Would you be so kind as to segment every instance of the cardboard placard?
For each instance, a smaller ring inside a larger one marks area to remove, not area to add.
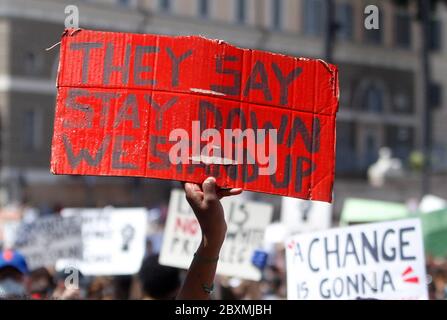
[[[10,244],[10,248],[16,249],[24,255],[29,269],[32,270],[41,267],[54,266],[59,259],[77,259],[82,258],[82,250],[83,252],[82,242],[81,219],[77,217],[64,218],[59,216],[39,218],[30,223],[23,222],[19,224],[14,223],[10,224],[5,224],[5,241]]]
[[[138,272],[145,254],[146,247],[147,211],[145,208],[107,208],[101,209],[77,208],[65,208],[60,213],[65,217],[79,216],[82,220],[82,232],[83,252],[82,259],[67,259],[59,260],[56,266],[57,270],[61,270],[69,266],[78,268],[85,275],[125,275],[134,274]]]
[[[424,251],[420,219],[407,219],[381,223],[367,224],[293,236],[286,243],[288,299],[353,299],[362,298],[391,299],[428,299]]]
[[[338,107],[338,79],[337,68],[322,61],[238,48],[217,40],[210,40],[196,36],[177,37],[103,32],[83,30],[67,30],[62,39],[57,86],[58,90],[51,163],[51,171],[56,174],[135,176],[176,180],[200,183],[208,176],[215,176],[220,187],[241,187],[246,190],[326,201],[330,201],[334,175],[335,118]]]
[[[261,279],[261,272],[251,263],[254,250],[262,249],[265,229],[272,219],[273,209],[272,205],[256,202],[247,201],[236,196],[221,199],[224,209],[227,225],[227,234],[220,253],[220,257],[217,268],[217,274],[258,281]],[[188,269],[201,240],[200,226],[186,199],[183,190],[172,190],[161,253],[159,260],[160,264],[179,268]]]

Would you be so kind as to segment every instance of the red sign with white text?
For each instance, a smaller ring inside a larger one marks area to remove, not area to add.
[[[60,174],[131,176],[166,179],[201,183],[208,176],[215,176],[219,187],[241,187],[247,190],[330,202],[334,176],[335,118],[338,107],[338,80],[336,67],[319,60],[292,57],[254,50],[237,48],[221,41],[195,36],[176,37],[77,30],[66,30],[62,38],[59,70],[57,84],[58,90],[51,163],[52,173]]]

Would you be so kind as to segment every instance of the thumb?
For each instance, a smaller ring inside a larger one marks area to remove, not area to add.
[[[206,201],[215,200],[217,199],[216,188],[216,181],[214,177],[209,177],[204,181],[202,185],[202,189],[204,193],[204,200]]]

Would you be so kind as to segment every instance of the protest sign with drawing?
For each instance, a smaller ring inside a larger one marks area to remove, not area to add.
[[[77,217],[64,218],[59,216],[50,216],[37,219],[29,223],[28,222],[5,224],[5,240],[11,248],[18,250],[25,256],[28,266],[31,270],[39,267],[52,266],[60,259],[74,259],[81,258],[83,249],[82,244],[81,219]]]
[[[367,224],[293,236],[286,243],[288,299],[347,299],[366,298],[389,299],[428,299],[423,241],[421,230],[421,224],[419,219],[408,219],[381,223]]]
[[[57,265],[57,269],[62,269],[68,266],[73,266],[79,268],[82,273],[86,275],[121,275],[134,274],[138,272],[145,254],[146,244],[147,218],[147,210],[144,208],[119,208],[107,207],[103,209],[75,208],[67,208],[62,210],[61,214],[65,217],[79,216],[82,220],[82,231],[83,253],[82,259],[70,260],[66,259],[58,261]]]
[[[58,79],[58,89],[51,162],[51,171],[56,174],[135,176],[202,183],[207,176],[215,176],[220,187],[241,187],[248,190],[331,202],[334,174],[335,118],[338,107],[338,68],[321,60],[298,58],[255,50],[237,48],[224,42],[196,36],[174,37],[143,34],[130,34],[67,29],[62,38]]]
[[[283,196],[281,206],[281,221],[287,228],[290,233],[308,232],[327,229],[331,226],[332,210],[332,206],[331,204],[319,201],[314,201],[292,198]]]
[[[239,197],[235,196],[221,199],[224,210],[228,228],[226,237],[220,253],[220,257],[217,268],[217,274],[258,281],[261,277],[261,271],[251,263],[254,251],[263,247],[264,229],[271,221],[273,210],[272,205],[256,202],[247,201]],[[179,190],[172,191],[162,248],[159,260],[160,264],[180,268],[188,269],[194,254],[201,240],[200,227],[186,199],[183,191]]]

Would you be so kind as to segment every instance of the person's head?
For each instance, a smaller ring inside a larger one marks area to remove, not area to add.
[[[113,277],[108,277],[100,276],[98,277],[94,277],[88,286],[87,299],[100,300],[113,300],[115,296],[115,292],[113,282]]]
[[[180,279],[179,270],[175,268],[160,265],[158,262],[158,255],[150,255],[145,258],[143,262],[139,273],[139,277],[145,298],[148,298],[161,300],[174,298],[181,285]]]
[[[45,299],[50,297],[55,287],[55,285],[52,274],[47,269],[43,267],[31,271],[29,278],[30,278],[30,291],[32,299]]]
[[[0,252],[0,299],[6,299],[21,298],[27,295],[26,277],[28,273],[28,269],[27,264],[25,259],[19,252],[12,250],[5,250]]]
[[[54,288],[53,292],[52,297],[57,299],[70,300],[82,299],[85,298],[87,293],[86,290],[90,281],[87,276],[86,278],[79,269],[73,266],[67,266],[60,269],[54,273],[52,280],[54,284]]]

